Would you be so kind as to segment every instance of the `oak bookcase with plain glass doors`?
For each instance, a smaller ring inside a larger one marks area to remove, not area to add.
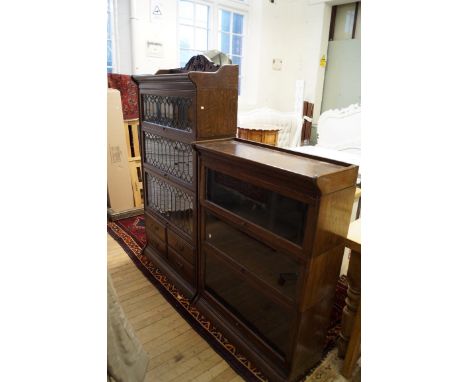
[[[357,166],[316,157],[239,139],[229,139],[194,143],[199,156],[199,199],[200,231],[198,275],[199,279],[199,295],[195,302],[199,310],[235,345],[237,349],[256,365],[273,381],[295,381],[321,358],[324,346],[344,249],[344,243],[351,216],[358,170]]]

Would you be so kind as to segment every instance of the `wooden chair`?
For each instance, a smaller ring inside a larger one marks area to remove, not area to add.
[[[361,218],[351,222],[345,244],[351,251],[349,266],[347,276],[349,285],[347,293],[346,304],[343,310],[342,321],[342,327],[338,343],[338,354],[341,358],[345,358],[341,373],[346,378],[350,378],[360,354],[361,342]]]

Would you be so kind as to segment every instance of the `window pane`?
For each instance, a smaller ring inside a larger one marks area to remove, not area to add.
[[[179,4],[179,10],[180,20],[182,23],[193,24],[193,3],[186,1],[180,1]]]
[[[195,24],[196,26],[200,26],[208,29],[208,6],[197,4],[196,3],[195,14]]]
[[[194,47],[194,43],[193,38],[194,40],[193,32],[193,28],[191,27],[181,25],[180,28],[180,48],[183,49],[193,49]]]
[[[191,57],[197,54],[195,51],[189,50],[181,50],[180,53],[180,66],[183,67],[184,67]]]
[[[234,13],[233,18],[233,33],[240,34],[244,33],[243,32],[243,15],[241,15]]]
[[[219,50],[223,52],[224,53],[229,54],[230,52],[230,35],[226,33],[220,33],[219,40]]]
[[[241,75],[241,57],[233,55],[231,58],[232,60],[232,64],[239,65],[239,75]]]
[[[195,28],[195,49],[202,51],[204,51],[208,50],[208,33],[206,29]]]
[[[107,66],[112,66],[112,42],[111,40],[107,40]]]
[[[226,32],[230,32],[230,26],[231,16],[231,12],[228,12],[224,10],[220,10],[219,12],[219,16],[220,30]]]
[[[241,57],[233,55],[231,58],[232,62],[232,64],[238,65],[239,67],[239,72],[238,89],[238,93],[240,96],[241,92],[241,85],[242,67],[242,61]]]
[[[112,36],[112,5],[110,1],[108,0],[107,3],[107,71],[112,74]]]
[[[242,55],[242,38],[241,36],[233,35],[232,50],[232,54],[235,55]]]
[[[112,35],[111,22],[111,18],[110,20],[111,16],[109,12],[108,14],[107,21],[107,38],[110,39]]]

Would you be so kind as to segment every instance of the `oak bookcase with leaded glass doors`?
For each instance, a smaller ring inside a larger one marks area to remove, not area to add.
[[[214,72],[185,71],[178,69],[161,70],[154,75],[138,75],[132,77],[139,87],[140,130],[145,199],[145,217],[148,242],[144,252],[179,289],[189,298],[193,298],[197,290],[197,180],[197,156],[191,145],[195,141],[236,136],[237,115],[237,89],[238,67],[234,65],[224,65]]]
[[[350,220],[358,167],[238,139],[195,143],[195,147],[199,155],[199,195],[200,233],[199,296],[195,302],[200,311],[244,354],[272,381],[295,381],[319,360],[322,354],[344,247],[344,241]]]

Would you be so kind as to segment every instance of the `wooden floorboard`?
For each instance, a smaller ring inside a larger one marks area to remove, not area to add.
[[[162,296],[159,292],[136,267],[132,261],[116,241],[108,234],[108,269],[123,309],[127,316],[150,359],[146,375],[145,382],[177,382],[190,381],[205,382],[210,381],[237,382],[243,380],[190,326]]]

